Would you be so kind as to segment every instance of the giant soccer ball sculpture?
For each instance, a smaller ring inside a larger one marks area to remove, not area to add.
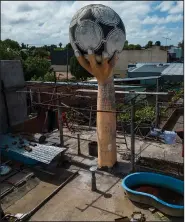
[[[69,31],[71,44],[74,50],[77,49],[82,53],[80,54],[87,56],[87,52],[89,48],[93,50],[96,56],[97,60],[101,57],[104,51],[108,53],[108,57],[110,58],[114,55],[115,51],[120,52],[123,50],[124,43],[126,39],[126,34],[124,25],[118,14],[113,10],[106,6],[98,4],[89,5],[82,8],[75,14],[71,21]]]
[[[99,167],[113,167],[117,160],[116,143],[116,117],[115,94],[113,76],[113,67],[114,67],[118,56],[123,49],[124,43],[126,39],[126,34],[124,25],[118,14],[115,11],[108,7],[100,4],[93,4],[81,8],[74,16],[70,24],[69,31],[70,40],[72,47],[79,62],[86,70],[97,78],[98,84],[97,107],[97,131],[98,153],[98,163]]]

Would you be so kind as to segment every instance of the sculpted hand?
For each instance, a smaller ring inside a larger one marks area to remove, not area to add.
[[[115,65],[118,58],[116,52],[113,57],[109,62],[108,54],[104,52],[103,55],[103,59],[101,64],[98,64],[96,60],[96,55],[92,53],[94,52],[92,50],[88,50],[88,60],[83,57],[78,50],[75,50],[75,56],[76,56],[78,61],[83,68],[84,68],[90,73],[97,78],[98,82],[101,83],[105,82],[106,79],[111,75],[112,75],[112,71]]]

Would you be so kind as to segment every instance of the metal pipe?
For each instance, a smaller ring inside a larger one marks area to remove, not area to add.
[[[124,111],[110,111],[106,110],[108,111],[104,110],[103,111],[101,110],[94,110],[82,108],[75,108],[67,106],[63,106],[48,104],[46,104],[33,102],[33,104],[38,105],[48,106],[55,107],[59,107],[69,109],[74,110],[74,112],[77,110],[88,111],[97,112],[101,112],[116,113],[124,113],[127,111],[125,110],[130,110],[128,109],[124,110]],[[89,118],[88,119],[89,121]]]
[[[96,166],[92,166],[90,169],[90,170],[92,174],[91,183],[92,181],[91,185],[91,189],[92,191],[96,191],[97,190],[96,183],[96,176],[95,175],[97,168]]]
[[[136,170],[135,169],[135,140],[134,127],[135,123],[134,125],[135,113],[135,101],[133,98],[131,101],[132,106],[131,109],[131,159],[132,171]]]
[[[116,91],[116,93],[121,94],[127,94],[142,95],[163,95],[161,96],[170,95],[174,95],[174,92],[170,91],[172,92],[168,91],[170,92],[143,92],[135,91],[129,90],[131,91]],[[97,91],[98,90],[93,90],[79,89],[78,91],[77,89],[75,93],[82,92],[89,92],[96,93]],[[39,92],[42,94],[52,94],[54,93],[44,92]],[[17,93],[19,92],[30,93],[29,91],[16,91]],[[32,92],[35,93],[39,93],[37,92]],[[62,93],[58,93],[59,95]],[[57,86],[56,86],[57,88],[59,87]],[[73,93],[72,95],[74,95]]]
[[[31,102],[30,107],[30,113],[32,113],[32,109],[33,99],[32,93],[30,88],[30,104]]]
[[[78,155],[82,154],[81,153],[80,146],[80,134],[77,134],[78,146]]]
[[[39,204],[33,209],[21,218],[21,221],[28,221],[28,219],[32,216],[43,206],[54,196],[68,183],[75,177],[78,175],[78,171],[73,174],[57,188],[47,197]]]
[[[67,82],[68,80],[68,44],[67,46]]]
[[[41,98],[40,91],[40,87],[38,90],[38,102],[41,103]]]
[[[92,113],[92,105],[91,107],[90,115],[89,122],[89,130],[91,126]]]
[[[5,108],[6,112],[6,116],[8,128],[10,129],[11,126],[10,121],[10,114],[8,106],[7,99],[5,91],[5,88],[3,80],[1,80],[2,89],[2,93],[4,101]]]

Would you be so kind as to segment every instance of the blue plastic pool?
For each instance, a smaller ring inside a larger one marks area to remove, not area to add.
[[[160,211],[167,215],[173,216],[177,216],[179,217],[184,215],[184,204],[182,205],[178,205],[170,204],[166,202],[151,194],[137,191],[133,190],[132,187],[145,184],[150,185],[166,188],[176,192],[184,196],[184,182],[175,178],[168,176],[163,175],[154,173],[140,172],[136,173],[134,173],[127,176],[122,180],[122,186],[126,192],[130,200],[141,203],[147,204],[154,207]]]

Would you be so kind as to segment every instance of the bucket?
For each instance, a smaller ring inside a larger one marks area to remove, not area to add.
[[[98,157],[98,145],[96,141],[93,141],[88,144],[89,154],[91,156]]]

